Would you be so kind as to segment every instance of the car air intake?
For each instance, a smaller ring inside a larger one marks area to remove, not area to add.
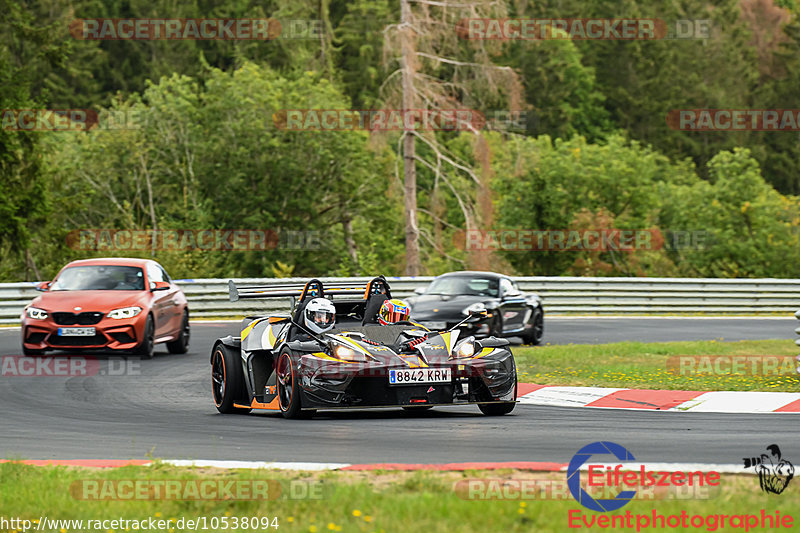
[[[38,344],[43,341],[47,334],[43,332],[34,332],[30,333],[26,339],[26,342],[33,344]]]
[[[57,312],[53,313],[53,321],[59,325],[93,325],[99,323],[103,317],[103,313],[95,312],[69,313],[71,312]]]

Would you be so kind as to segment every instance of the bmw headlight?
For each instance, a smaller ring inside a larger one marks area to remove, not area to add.
[[[466,338],[457,344],[455,348],[453,353],[453,357],[458,358],[465,358],[472,357],[475,353],[475,338],[471,336]]]
[[[132,318],[138,315],[142,310],[142,308],[137,306],[131,306],[133,307],[128,307],[116,309],[108,313],[107,317],[114,319],[127,319]]]
[[[29,318],[34,319],[43,320],[47,318],[49,314],[45,310],[33,307],[28,307],[26,310],[26,314]]]
[[[480,302],[476,302],[462,310],[462,314],[466,315],[470,315],[472,313],[482,313],[487,311],[486,307],[484,303]]]

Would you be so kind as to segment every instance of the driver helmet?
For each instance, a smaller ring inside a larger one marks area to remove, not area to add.
[[[410,314],[410,308],[408,304],[402,300],[398,299],[391,299],[389,300],[385,300],[381,306],[378,313],[378,323],[382,325],[386,325],[409,320]]]
[[[310,330],[316,333],[323,333],[333,328],[335,321],[335,308],[333,304],[330,300],[323,298],[314,298],[305,306],[304,317],[305,326]]]

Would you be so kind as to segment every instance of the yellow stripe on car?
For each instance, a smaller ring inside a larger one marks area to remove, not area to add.
[[[241,340],[244,340],[249,334],[252,330],[262,319],[256,319],[247,326],[241,333]]]

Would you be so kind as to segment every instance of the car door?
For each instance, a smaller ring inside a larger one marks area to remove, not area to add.
[[[508,278],[500,278],[500,284],[501,310],[503,322],[503,329],[504,333],[512,332],[523,329],[525,316],[527,309],[525,297],[513,281]]]
[[[177,328],[174,318],[176,306],[175,299],[176,288],[171,284],[170,289],[150,292],[153,296],[153,314],[155,321],[155,337],[157,338],[172,334]],[[162,268],[154,262],[147,263],[148,282],[151,289],[155,282],[169,282],[168,278]]]
[[[168,292],[171,296],[171,307],[170,332],[177,332],[181,327],[181,323],[183,315],[182,306],[183,300],[181,290],[173,281],[161,265],[157,264],[158,268],[161,270],[164,280],[170,284],[170,288]]]

